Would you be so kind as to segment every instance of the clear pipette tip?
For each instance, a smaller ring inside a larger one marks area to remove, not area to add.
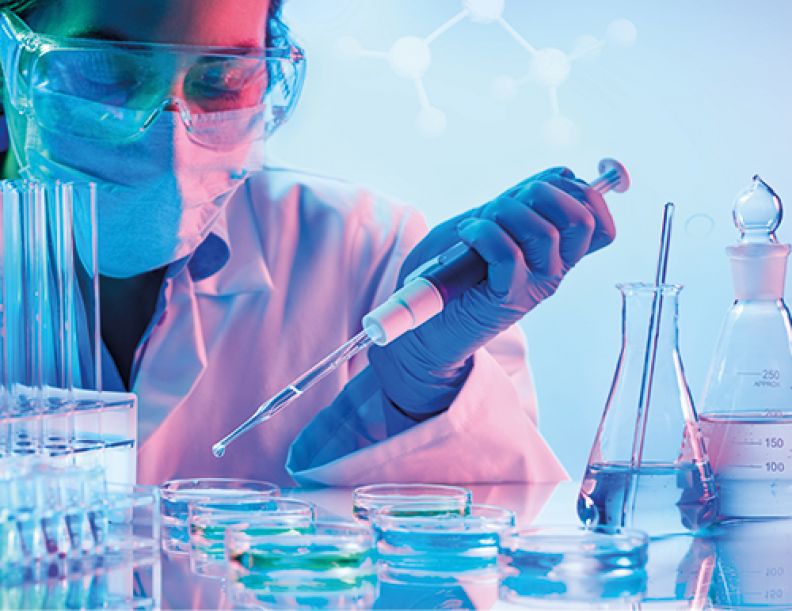
[[[252,428],[276,415],[286,406],[327,375],[349,360],[356,354],[370,345],[373,341],[365,331],[361,332],[341,346],[276,394],[261,406],[244,422],[224,438],[212,446],[212,452],[215,457],[219,458],[223,456],[229,444]]]
[[[283,389],[276,395],[263,404],[256,410],[252,416],[219,442],[215,443],[212,447],[212,452],[215,457],[219,458],[223,456],[228,445],[237,438],[242,435],[255,426],[270,418],[280,411],[284,406],[300,395],[304,392],[295,386],[308,375],[317,370],[319,365],[302,376],[292,384]],[[306,387],[312,385],[310,382]]]

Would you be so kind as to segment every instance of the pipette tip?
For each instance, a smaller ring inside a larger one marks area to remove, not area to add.
[[[225,447],[220,441],[212,446],[212,453],[216,458],[220,458],[224,456],[225,451]]]

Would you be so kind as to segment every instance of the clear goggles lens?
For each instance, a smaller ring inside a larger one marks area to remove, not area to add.
[[[302,80],[301,71],[292,59],[201,56],[189,58],[146,52],[132,52],[114,49],[92,50],[57,49],[43,53],[29,67],[29,104],[42,126],[86,138],[127,140],[140,135],[163,109],[178,110],[191,136],[208,144],[218,144],[217,138],[230,142],[262,137],[285,120],[293,108]],[[216,113],[230,111],[240,115],[236,121],[222,122],[226,128],[232,123],[240,133],[219,133]]]
[[[298,99],[302,84],[305,64],[301,50],[284,38],[286,46],[258,51],[230,50],[147,43],[129,43],[46,37],[32,32],[20,20],[4,11],[0,15],[0,52],[7,81],[14,83],[10,90],[15,105],[34,115],[43,127],[89,139],[129,140],[138,137],[163,110],[178,110],[191,137],[206,144],[223,144],[258,138],[270,133],[287,119]],[[232,117],[224,122],[220,117]]]

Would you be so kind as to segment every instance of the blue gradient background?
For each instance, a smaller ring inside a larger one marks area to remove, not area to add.
[[[529,84],[505,102],[491,94],[492,77],[502,73],[518,75],[528,72],[529,56],[497,25],[463,21],[432,44],[432,63],[424,80],[430,99],[447,114],[448,128],[437,138],[427,138],[414,126],[419,104],[412,83],[394,75],[384,61],[346,58],[336,50],[338,38],[352,35],[367,48],[386,51],[401,35],[425,36],[460,10],[459,0],[287,0],[285,15],[307,50],[309,71],[303,98],[292,121],[272,140],[271,153],[275,161],[360,182],[421,208],[431,224],[488,200],[524,177],[549,165],[566,164],[584,178],[594,178],[596,161],[614,155],[632,169],[633,187],[627,194],[609,196],[619,234],[614,245],[578,264],[554,297],[524,319],[540,403],[542,431],[573,476],[580,477],[608,391],[618,353],[620,304],[615,282],[652,279],[662,204],[670,199],[679,205],[668,279],[687,285],[681,297],[681,348],[692,392],[698,397],[732,291],[725,246],[736,238],[730,215],[734,197],[758,171],[792,205],[792,3],[784,1],[611,2],[506,0],[504,18],[533,45],[571,51],[579,35],[603,36],[610,21],[627,17],[638,29],[637,43],[631,48],[606,47],[598,57],[577,62],[559,93],[561,112],[575,121],[580,131],[579,144],[565,150],[547,146],[540,130],[551,111],[545,90]],[[714,230],[704,237],[685,229],[689,218],[702,213],[714,219]],[[778,234],[784,242],[792,241],[791,220]]]

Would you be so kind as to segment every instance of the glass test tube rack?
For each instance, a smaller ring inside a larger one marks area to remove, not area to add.
[[[123,607],[138,606],[131,593],[132,571],[139,581],[139,565],[156,566],[159,543],[157,491],[134,486],[137,436],[136,397],[132,394],[102,390],[96,190],[94,185],[20,180],[0,182],[0,331],[0,608],[59,600],[67,607],[82,597],[94,607],[99,601]],[[153,588],[159,573],[149,571]]]

